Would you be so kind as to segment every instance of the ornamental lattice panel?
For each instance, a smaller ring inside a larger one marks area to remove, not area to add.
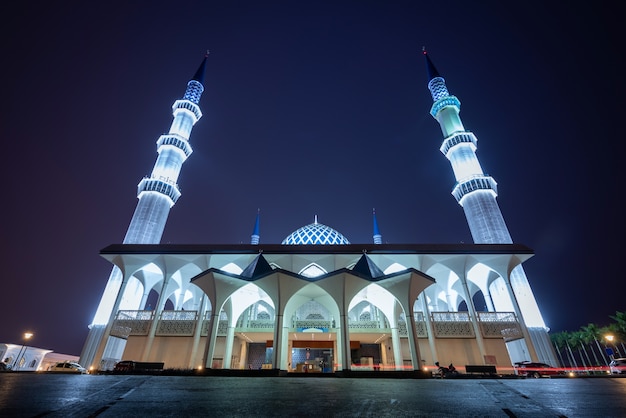
[[[370,321],[363,320],[359,321],[349,321],[349,322],[348,326],[351,331],[360,329],[363,330],[368,330],[368,331],[381,329],[380,326],[380,322],[378,321]]]
[[[242,330],[251,329],[249,330],[260,331],[272,331],[274,328],[274,321],[272,320],[250,320],[252,321],[248,321],[248,324],[247,328],[241,327]]]
[[[332,328],[333,323],[332,325],[331,321],[326,320],[322,319],[311,319],[307,320],[298,320],[294,321],[294,328],[302,328],[306,329],[311,328]]]
[[[125,326],[119,325],[114,323],[114,324],[111,329],[110,334],[112,336],[119,337],[117,338],[127,339],[130,334],[132,330],[132,328]]]
[[[501,331],[501,337],[503,337],[506,342],[507,342],[523,338],[523,334],[521,328],[517,322],[514,327],[510,328],[503,328]]]
[[[220,320],[218,324],[217,335],[220,336],[225,336],[227,335],[228,327],[228,320]],[[201,331],[201,336],[207,336],[208,334],[208,329],[210,322],[211,321],[207,319],[203,321]]]
[[[117,336],[122,338],[126,338],[130,335],[148,335],[148,334],[152,321],[148,320],[129,320],[119,319],[114,321],[112,328],[111,335]],[[113,331],[123,331],[119,335],[115,335]]]
[[[402,337],[408,337],[408,332],[407,325],[405,321],[398,321],[397,327],[399,336]]]
[[[480,322],[481,331],[484,338],[501,338],[505,337],[509,340],[513,339],[522,338],[522,333],[518,323],[516,322]]]
[[[428,334],[426,324],[424,321],[416,321],[415,323],[416,333],[419,338],[424,338],[428,337]]]
[[[471,322],[445,321],[437,321],[433,323],[434,333],[436,337],[441,338],[474,338],[475,334]]]
[[[206,319],[202,321],[201,330],[201,336],[207,336],[208,334],[208,328],[210,323],[210,319]]]
[[[165,336],[193,336],[195,330],[196,320],[160,320],[157,326],[156,335]]]

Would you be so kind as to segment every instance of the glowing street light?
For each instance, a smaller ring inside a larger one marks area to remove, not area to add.
[[[614,340],[614,336],[609,334],[604,336],[605,340],[609,343],[610,346],[612,344]],[[607,354],[608,354],[610,359],[613,360],[614,358],[614,353],[613,348],[609,347],[606,348]]]
[[[30,332],[26,332],[23,334],[23,338],[24,342],[17,355],[12,367],[13,370],[16,370],[16,366],[18,363],[21,357],[24,357],[27,349],[26,344],[28,340],[32,338],[34,334]]]

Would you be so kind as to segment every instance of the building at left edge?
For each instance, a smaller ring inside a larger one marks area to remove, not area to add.
[[[483,174],[475,154],[477,139],[463,127],[459,117],[460,102],[448,92],[444,80],[426,55],[430,91],[434,101],[431,113],[441,126],[444,138],[441,150],[450,161],[458,181],[452,193],[465,212],[475,244],[383,244],[377,218],[373,212],[372,243],[354,244],[335,229],[316,220],[294,231],[279,244],[260,244],[260,217],[258,213],[249,245],[159,245],[170,210],[180,196],[177,181],[182,165],[192,152],[189,134],[202,115],[198,104],[204,88],[205,56],[182,97],[173,104],[173,120],[169,132],[157,139],[158,157],[151,174],[138,184],[139,201],[123,243],[106,247],[100,254],[114,265],[80,357],[81,364],[91,369],[109,370],[120,360],[163,362],[166,369],[271,369],[278,372],[332,373],[350,370],[420,370],[438,362],[462,365],[491,364],[505,371],[516,361],[532,360],[558,365],[548,334],[521,264],[533,255],[532,249],[512,242],[497,206],[495,180]]]
[[[54,352],[53,350],[37,347],[27,344],[0,343],[0,362],[4,363],[6,368],[13,371],[31,372],[40,371],[46,371],[52,366],[60,362],[72,361],[79,362],[79,356],[59,353]]]

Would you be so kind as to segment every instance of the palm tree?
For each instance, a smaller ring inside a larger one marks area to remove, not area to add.
[[[579,330],[574,332],[570,333],[569,343],[575,347],[579,346],[578,351],[580,358],[584,368],[588,369],[591,362],[587,353],[585,349],[584,342],[582,336],[582,334]],[[585,361],[585,356],[587,358],[587,362]],[[585,355],[583,358],[583,351]]]
[[[562,356],[562,350],[563,350],[565,346],[565,342],[564,333],[563,332],[559,333],[550,334],[550,338],[555,348],[560,360],[560,365],[565,368],[565,363]],[[569,363],[569,358],[568,361]]]
[[[592,340],[595,341],[597,347],[602,356],[602,350],[599,344],[598,340],[599,334],[599,330],[598,326],[590,322],[587,326],[582,326],[581,330],[583,338],[587,344],[590,344]],[[594,357],[595,363],[599,367],[600,363],[595,351],[592,346],[592,353]],[[609,365],[605,358],[603,358],[607,367]]]
[[[565,348],[566,354],[568,358],[569,366],[572,367],[578,368],[578,366],[570,345],[570,332],[564,331],[556,334],[556,338]]]

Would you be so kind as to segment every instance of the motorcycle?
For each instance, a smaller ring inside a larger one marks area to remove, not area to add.
[[[434,363],[438,368],[438,373],[439,377],[443,378],[447,378],[455,376],[457,376],[459,373],[453,364],[451,362],[448,367],[440,366],[439,362]]]

